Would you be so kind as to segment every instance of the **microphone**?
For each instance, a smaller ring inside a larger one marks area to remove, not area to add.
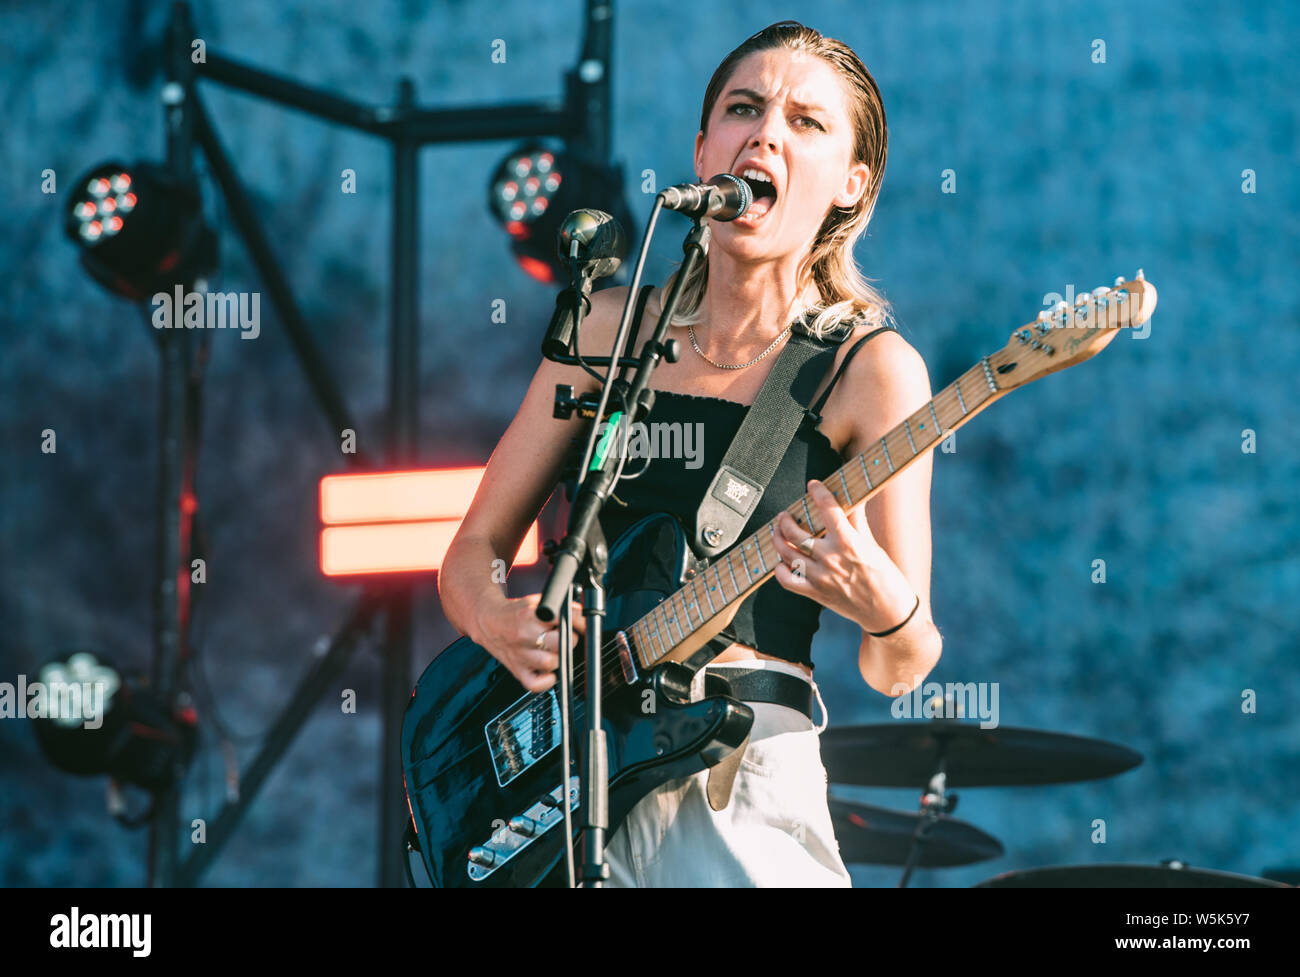
[[[570,266],[572,270],[591,280],[603,278],[613,274],[619,267],[626,253],[626,240],[623,230],[616,219],[609,214],[595,209],[584,208],[570,212],[559,227],[557,234],[557,249],[560,259]]]
[[[573,283],[558,294],[553,315],[542,343],[542,355],[550,360],[568,354],[575,334],[575,312],[580,302],[583,318],[591,309],[589,296],[594,281],[611,275],[618,269],[626,252],[626,238],[618,221],[608,213],[593,209],[585,208],[569,212],[557,231],[557,251],[560,259],[571,270]]]
[[[681,184],[667,188],[658,194],[666,209],[682,212],[695,219],[708,216],[717,221],[730,221],[744,214],[752,201],[752,192],[748,182],[729,173],[723,173],[702,184]]]

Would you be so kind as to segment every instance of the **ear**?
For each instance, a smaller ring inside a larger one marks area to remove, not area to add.
[[[697,134],[695,142],[694,165],[697,179],[704,179],[701,172],[702,162],[702,148],[704,140],[704,133],[701,131]]]
[[[868,184],[870,175],[870,170],[866,163],[855,163],[850,167],[843,191],[832,200],[834,206],[845,208],[851,208],[859,201]]]

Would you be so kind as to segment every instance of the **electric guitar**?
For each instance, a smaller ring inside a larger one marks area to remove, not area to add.
[[[570,805],[575,833],[581,822],[577,771],[585,701],[585,660],[579,646],[574,655],[576,705],[571,711],[571,769],[561,770],[559,687],[529,694],[488,651],[463,636],[444,650],[421,674],[405,713],[401,741],[404,784],[421,857],[435,886],[466,888],[536,886],[561,871],[565,848],[564,805]],[[694,774],[723,760],[745,740],[753,720],[753,709],[729,696],[726,679],[709,672],[701,701],[688,701],[692,676],[716,654],[708,642],[733,619],[741,603],[771,576],[777,564],[774,520],[710,562],[696,558],[675,516],[659,512],[629,527],[610,548],[605,580],[607,607],[602,675],[608,753],[610,838],[638,800],[662,783]],[[870,447],[822,481],[846,511],[881,490],[888,481],[993,402],[1019,386],[1092,357],[1114,339],[1120,328],[1139,326],[1152,316],[1158,295],[1139,270],[1136,279],[1083,294],[1072,307],[1063,302],[1012,334],[1004,348],[983,358]],[[826,531],[807,494],[786,510],[813,537]]]

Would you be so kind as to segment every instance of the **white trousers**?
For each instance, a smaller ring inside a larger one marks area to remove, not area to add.
[[[800,712],[774,703],[749,703],[755,714],[748,747],[738,769],[730,801],[722,811],[712,811],[706,793],[708,770],[664,783],[641,800],[610,839],[606,851],[611,870],[610,887],[850,887],[851,879],[840,856],[827,803],[827,775],[820,756],[819,734],[829,720],[815,683],[811,681],[822,713],[820,728]],[[790,663],[760,660],[709,665],[706,670],[772,668],[810,681],[802,670]],[[701,698],[704,672],[697,675],[691,698]]]

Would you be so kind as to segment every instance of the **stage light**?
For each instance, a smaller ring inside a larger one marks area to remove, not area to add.
[[[28,683],[21,675],[15,699],[27,717],[32,720],[39,745],[51,764],[66,772],[83,776],[106,774],[118,781],[155,791],[170,787],[192,757],[197,741],[197,718],[192,708],[172,715],[138,678],[128,679],[107,657],[86,651],[80,651],[42,666],[36,682]]]
[[[320,563],[322,573],[331,577],[430,572],[438,569],[483,477],[484,467],[454,469],[405,471],[327,476],[321,480],[319,498],[321,520]],[[524,537],[511,565],[517,567],[539,562],[538,529],[535,521]]]
[[[94,279],[114,294],[141,301],[151,295],[191,281],[211,271],[216,258],[216,235],[204,224],[197,186],[178,182],[160,165],[140,162],[130,166],[114,161],[96,166],[75,181],[65,215],[65,234],[81,248],[81,262]]]
[[[628,207],[623,192],[623,175],[621,166],[594,164],[570,152],[553,150],[540,143],[526,143],[510,152],[493,173],[488,186],[488,201],[490,210],[510,236],[512,250],[522,269],[532,277],[547,284],[568,281],[568,272],[557,253],[556,235],[564,217],[573,210],[588,207],[611,213],[625,228],[631,225]]]

